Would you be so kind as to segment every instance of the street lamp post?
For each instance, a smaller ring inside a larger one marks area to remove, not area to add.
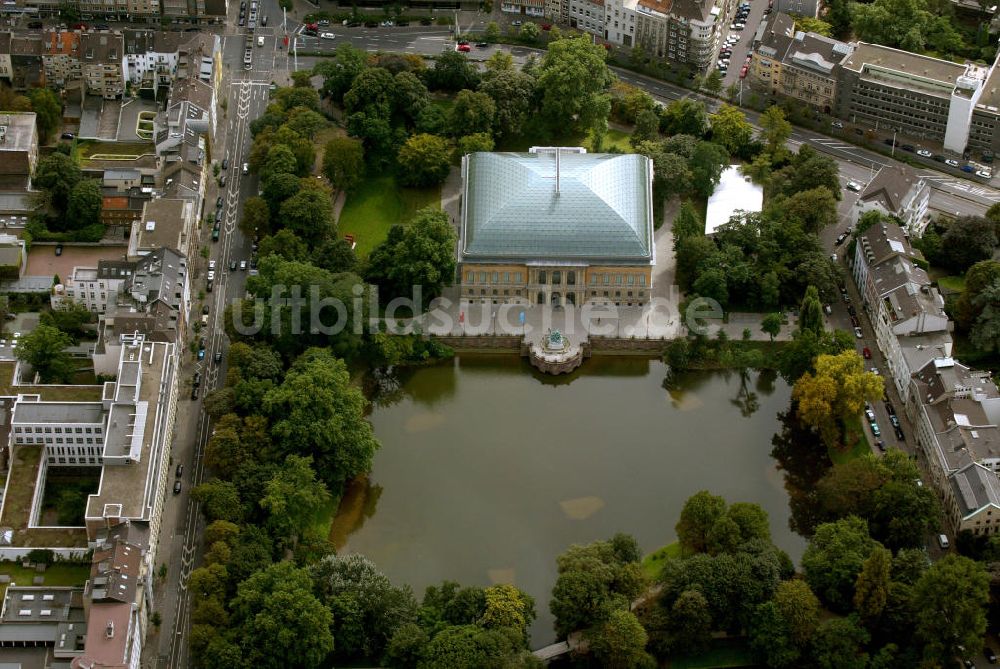
[[[892,143],[891,152],[891,157],[894,157],[894,154],[896,146],[896,135],[898,131],[898,128],[894,128],[893,131]]]

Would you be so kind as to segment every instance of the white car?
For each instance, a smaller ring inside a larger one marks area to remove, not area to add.
[[[860,327],[856,327],[855,326],[854,331],[856,338],[861,339],[863,338],[863,334],[862,331]]]
[[[844,127],[842,122],[840,121],[833,121],[830,125],[834,128],[841,129]]]
[[[242,166],[242,173],[245,175],[249,173],[249,168],[248,163],[244,162]]]
[[[324,32],[320,33],[319,38],[328,40],[332,40],[336,38],[335,34],[328,32]]]
[[[207,280],[210,282],[214,280],[215,276],[215,271],[213,270],[209,270],[207,274]]]
[[[979,177],[988,179],[992,176],[990,172],[986,170],[979,170],[974,173]]]
[[[927,158],[932,157],[932,152],[926,149],[918,149],[916,152],[917,155]]]
[[[214,271],[216,267],[216,261],[214,260],[210,260],[209,263],[208,268],[210,271]]]
[[[846,188],[851,191],[856,192],[860,192],[861,188],[860,184],[854,181],[847,181]]]
[[[952,167],[958,167],[959,165],[958,161],[953,159],[945,159],[945,164]]]

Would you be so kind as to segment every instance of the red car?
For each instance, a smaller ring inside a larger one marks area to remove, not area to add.
[[[552,25],[547,23],[543,23],[542,25],[541,23],[541,29],[545,31],[547,31],[551,30],[552,26]]]
[[[866,359],[871,359],[872,355],[870,350],[868,347],[864,347],[863,352],[863,357]]]
[[[742,79],[746,77],[748,70],[748,66],[744,65],[741,69],[739,74],[739,78]]]
[[[466,44],[460,44],[456,47],[457,51],[464,52],[469,52],[472,50],[471,49],[470,45]]]

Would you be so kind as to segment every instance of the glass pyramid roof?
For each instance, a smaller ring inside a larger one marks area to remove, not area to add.
[[[467,208],[463,248],[465,257],[502,258],[575,258],[579,259],[648,260],[652,252],[652,224],[650,198],[651,167],[647,158],[639,155],[560,153],[557,191],[555,152],[543,151],[536,153],[474,153],[469,156],[466,188]]]

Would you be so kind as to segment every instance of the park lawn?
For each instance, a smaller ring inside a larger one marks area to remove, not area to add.
[[[871,447],[868,439],[865,425],[859,416],[845,422],[845,440],[850,446],[842,449],[832,448],[828,451],[830,458],[835,464],[843,464],[871,452]]]
[[[937,282],[943,293],[947,294],[951,294],[964,292],[965,288],[965,280],[964,276],[948,275],[948,276],[937,277]]]
[[[394,176],[382,176],[364,180],[347,198],[338,223],[338,230],[341,235],[353,235],[357,245],[355,251],[359,258],[366,258],[373,249],[386,238],[389,230],[394,224],[404,224],[410,221],[418,210],[428,207],[440,208],[441,187],[421,188],[405,188],[398,185]]]
[[[714,669],[759,666],[754,660],[749,649],[742,640],[731,640],[725,641],[721,640],[714,643],[714,647],[702,654],[691,656],[681,656],[670,659],[667,665],[670,669]]]
[[[78,140],[74,147],[74,156],[77,160],[88,159],[94,155],[121,155],[125,156],[134,155],[139,156],[155,152],[153,143],[137,142],[101,142],[89,140]]]
[[[667,561],[681,556],[681,545],[676,541],[660,548],[644,556],[641,563],[642,569],[644,573],[650,580],[654,580],[658,577]]]

